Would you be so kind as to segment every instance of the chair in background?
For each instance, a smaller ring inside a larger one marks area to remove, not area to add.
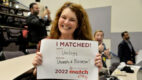
[[[0,54],[0,60],[5,60],[17,57],[25,55],[23,52],[19,51],[2,51]]]

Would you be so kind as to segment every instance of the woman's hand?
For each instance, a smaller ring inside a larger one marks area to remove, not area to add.
[[[32,63],[35,67],[42,64],[42,54],[39,52],[37,52],[35,57],[34,58]]]
[[[102,67],[102,61],[101,54],[98,53],[97,55],[96,53],[95,64],[99,69],[99,71]]]

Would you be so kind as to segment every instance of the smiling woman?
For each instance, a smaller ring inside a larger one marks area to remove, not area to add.
[[[70,39],[81,40],[92,40],[92,33],[88,18],[88,16],[86,12],[81,5],[69,2],[66,2],[57,12],[55,18],[55,19],[52,25],[50,36],[52,38],[57,39],[62,38],[60,39],[65,39],[65,37],[69,37],[68,38],[70,37]]]
[[[64,35],[69,36],[67,35],[72,36],[73,34],[73,33],[77,27],[77,19],[75,13],[73,12],[68,8],[67,8],[65,9],[64,9],[59,19],[59,21],[58,25],[60,32],[61,30],[62,35]],[[61,38],[64,36],[59,37]]]
[[[73,40],[92,40],[93,42],[91,28],[89,23],[88,16],[85,10],[81,5],[75,3],[67,2],[57,11],[57,12],[54,20],[52,24],[51,31],[49,37],[46,39],[52,39]],[[62,43],[62,46],[60,43],[59,45],[56,43],[57,44],[55,45],[67,47],[76,46],[76,47],[80,46],[78,47],[89,47],[91,46],[90,43],[84,43],[86,44],[78,43],[74,43],[68,42],[70,43]],[[42,54],[39,52],[37,52],[32,64],[36,67],[42,64]],[[100,69],[102,68],[101,56],[100,54],[96,54],[96,56],[94,60],[94,64]],[[60,61],[61,64],[61,62],[64,63],[69,63],[69,61]],[[84,61],[77,61],[76,59],[76,63],[81,63]],[[36,69],[35,67],[34,74],[36,73]],[[67,52],[64,53],[68,54]],[[51,53],[46,53],[49,54]]]

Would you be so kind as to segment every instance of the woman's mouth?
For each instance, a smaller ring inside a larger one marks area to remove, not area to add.
[[[62,25],[62,28],[66,30],[70,30],[72,28],[69,26]]]

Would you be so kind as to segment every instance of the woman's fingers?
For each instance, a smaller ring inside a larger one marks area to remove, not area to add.
[[[102,68],[102,64],[101,60],[97,61],[95,64],[100,70]]]
[[[32,63],[35,67],[42,64],[42,54],[38,52],[37,52],[35,57],[34,58],[33,62]]]
[[[101,54],[97,54],[95,60],[95,64],[100,70],[102,67],[102,61]]]

